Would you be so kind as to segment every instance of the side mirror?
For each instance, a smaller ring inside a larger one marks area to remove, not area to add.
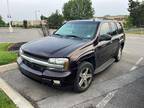
[[[55,30],[55,32],[54,30],[52,34],[54,35],[55,34],[57,30]]]
[[[103,34],[105,35],[100,35],[99,37],[99,41],[104,41],[111,40],[112,36],[108,34]]]

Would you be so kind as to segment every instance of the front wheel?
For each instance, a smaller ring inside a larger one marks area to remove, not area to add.
[[[75,81],[74,82],[74,91],[77,92],[83,92],[88,89],[91,84],[93,79],[93,75],[94,69],[92,64],[88,62],[84,62],[82,63],[81,63],[78,69]]]

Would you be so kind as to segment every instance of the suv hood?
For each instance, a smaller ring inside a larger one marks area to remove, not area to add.
[[[22,46],[22,50],[31,54],[32,54],[44,57],[67,57],[68,55],[69,54],[75,50],[76,49],[80,47],[85,43],[86,43],[86,41],[78,39],[70,38],[69,38],[53,37],[55,36],[51,37],[49,37],[43,38],[39,40],[30,42],[25,44]]]

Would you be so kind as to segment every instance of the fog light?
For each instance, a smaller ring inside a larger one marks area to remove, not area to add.
[[[60,83],[60,81],[58,80],[53,80],[54,84],[55,84],[59,85]]]

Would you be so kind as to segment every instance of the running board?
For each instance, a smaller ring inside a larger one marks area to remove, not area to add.
[[[115,62],[115,59],[113,58],[109,60],[102,65],[98,68],[95,70],[94,74],[96,74],[103,71],[107,68],[113,63]]]

